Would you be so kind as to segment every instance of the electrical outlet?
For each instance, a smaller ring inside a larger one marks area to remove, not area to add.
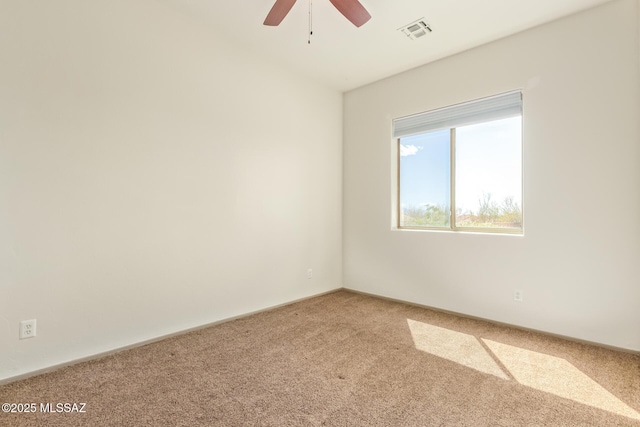
[[[25,320],[20,322],[20,329],[19,338],[24,339],[31,338],[36,336],[36,319],[32,319],[30,320]]]
[[[521,290],[514,290],[514,300],[518,302],[523,302],[523,291]]]
[[[313,270],[310,268],[308,268],[307,273],[307,278],[310,279],[313,277]]]

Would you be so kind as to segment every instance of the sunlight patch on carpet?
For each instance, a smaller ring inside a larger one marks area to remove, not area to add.
[[[556,357],[488,340],[483,339],[483,341],[516,379],[521,384],[549,393],[584,404],[638,420],[640,420],[640,414],[619,399],[566,360]]]
[[[447,329],[431,325],[421,322],[407,319],[408,324],[414,341],[415,347],[420,350],[445,359],[455,362],[467,367],[472,368],[483,373],[490,374],[502,379],[508,380],[509,378],[488,353],[476,337]]]
[[[583,404],[637,420],[640,420],[640,414],[565,359],[485,339],[418,321],[407,319],[408,324],[416,349],[505,380],[511,380],[496,361],[500,362],[518,383],[529,387]]]

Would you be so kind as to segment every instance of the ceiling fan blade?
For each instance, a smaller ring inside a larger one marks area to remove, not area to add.
[[[278,26],[286,16],[294,5],[297,0],[277,0],[264,21],[264,25],[271,26]]]
[[[350,21],[357,27],[359,27],[368,22],[371,16],[361,3],[357,0],[330,0],[333,5]]]

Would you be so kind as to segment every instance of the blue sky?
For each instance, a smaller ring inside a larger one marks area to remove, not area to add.
[[[522,170],[521,117],[514,117],[480,124],[457,127],[456,132],[456,206],[464,211],[468,210],[476,211],[483,193],[491,193],[492,199],[500,204],[506,196],[512,196],[518,204],[522,207]],[[401,173],[400,178],[402,207],[431,204],[449,206],[449,183],[450,169],[449,154],[450,146],[449,139],[450,131],[446,129],[425,134],[401,138]]]

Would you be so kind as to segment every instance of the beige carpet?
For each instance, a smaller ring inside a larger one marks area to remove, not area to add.
[[[37,413],[0,413],[1,426],[448,426],[640,426],[640,356],[558,339],[353,293],[341,291],[180,336],[0,387],[0,403],[37,403]],[[40,404],[49,402],[54,410],[57,403],[86,403],[83,413],[40,413]]]

